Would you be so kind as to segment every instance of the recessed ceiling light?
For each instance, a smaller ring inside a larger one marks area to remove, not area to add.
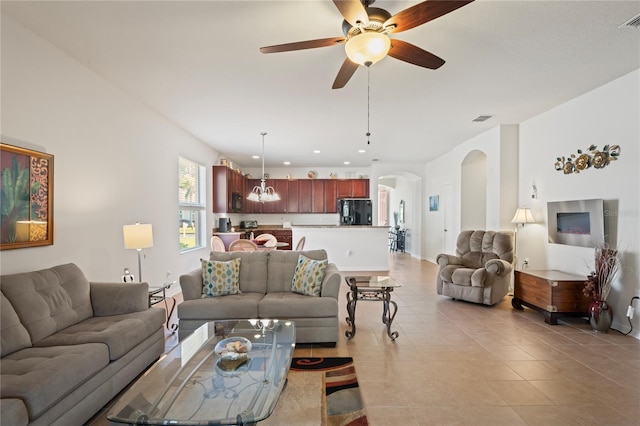
[[[344,163],[344,165],[348,165],[351,163],[348,161],[344,161],[343,165]]]
[[[363,149],[361,149],[357,151],[359,152],[357,153],[364,153],[367,151]]]
[[[314,154],[318,154],[322,151],[318,150],[314,150],[313,152]]]
[[[284,161],[284,165],[289,165],[292,164],[288,161]]]
[[[258,159],[261,158],[257,155],[253,155],[252,158],[254,159]]]

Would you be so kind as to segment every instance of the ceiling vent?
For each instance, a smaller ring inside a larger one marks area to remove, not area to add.
[[[619,28],[631,28],[638,29],[640,26],[640,14],[638,14],[622,24]]]
[[[493,117],[492,115],[481,115],[472,120],[472,122],[483,122]]]

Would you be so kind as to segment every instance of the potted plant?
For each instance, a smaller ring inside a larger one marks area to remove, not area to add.
[[[584,295],[594,300],[589,307],[589,321],[592,327],[596,331],[605,332],[609,329],[612,319],[612,312],[611,307],[607,304],[607,299],[612,287],[612,283],[620,268],[620,259],[618,251],[610,248],[606,243],[595,247],[594,260],[594,270],[589,274],[583,290]]]

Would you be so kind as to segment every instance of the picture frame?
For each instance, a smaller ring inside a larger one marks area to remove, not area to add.
[[[431,195],[433,196],[429,196],[429,211],[438,211],[439,207],[439,195]]]
[[[14,249],[40,246],[53,245],[53,198],[54,156],[49,154],[11,145],[0,143],[0,250]]]

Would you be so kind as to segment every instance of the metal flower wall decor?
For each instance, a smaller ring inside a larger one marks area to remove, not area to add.
[[[605,145],[602,150],[598,150],[596,145],[590,145],[584,153],[582,150],[577,150],[577,154],[572,154],[567,157],[557,157],[557,161],[554,165],[556,171],[561,171],[565,174],[578,173],[591,167],[598,169],[602,169],[612,161],[616,160],[620,153],[620,145]]]

